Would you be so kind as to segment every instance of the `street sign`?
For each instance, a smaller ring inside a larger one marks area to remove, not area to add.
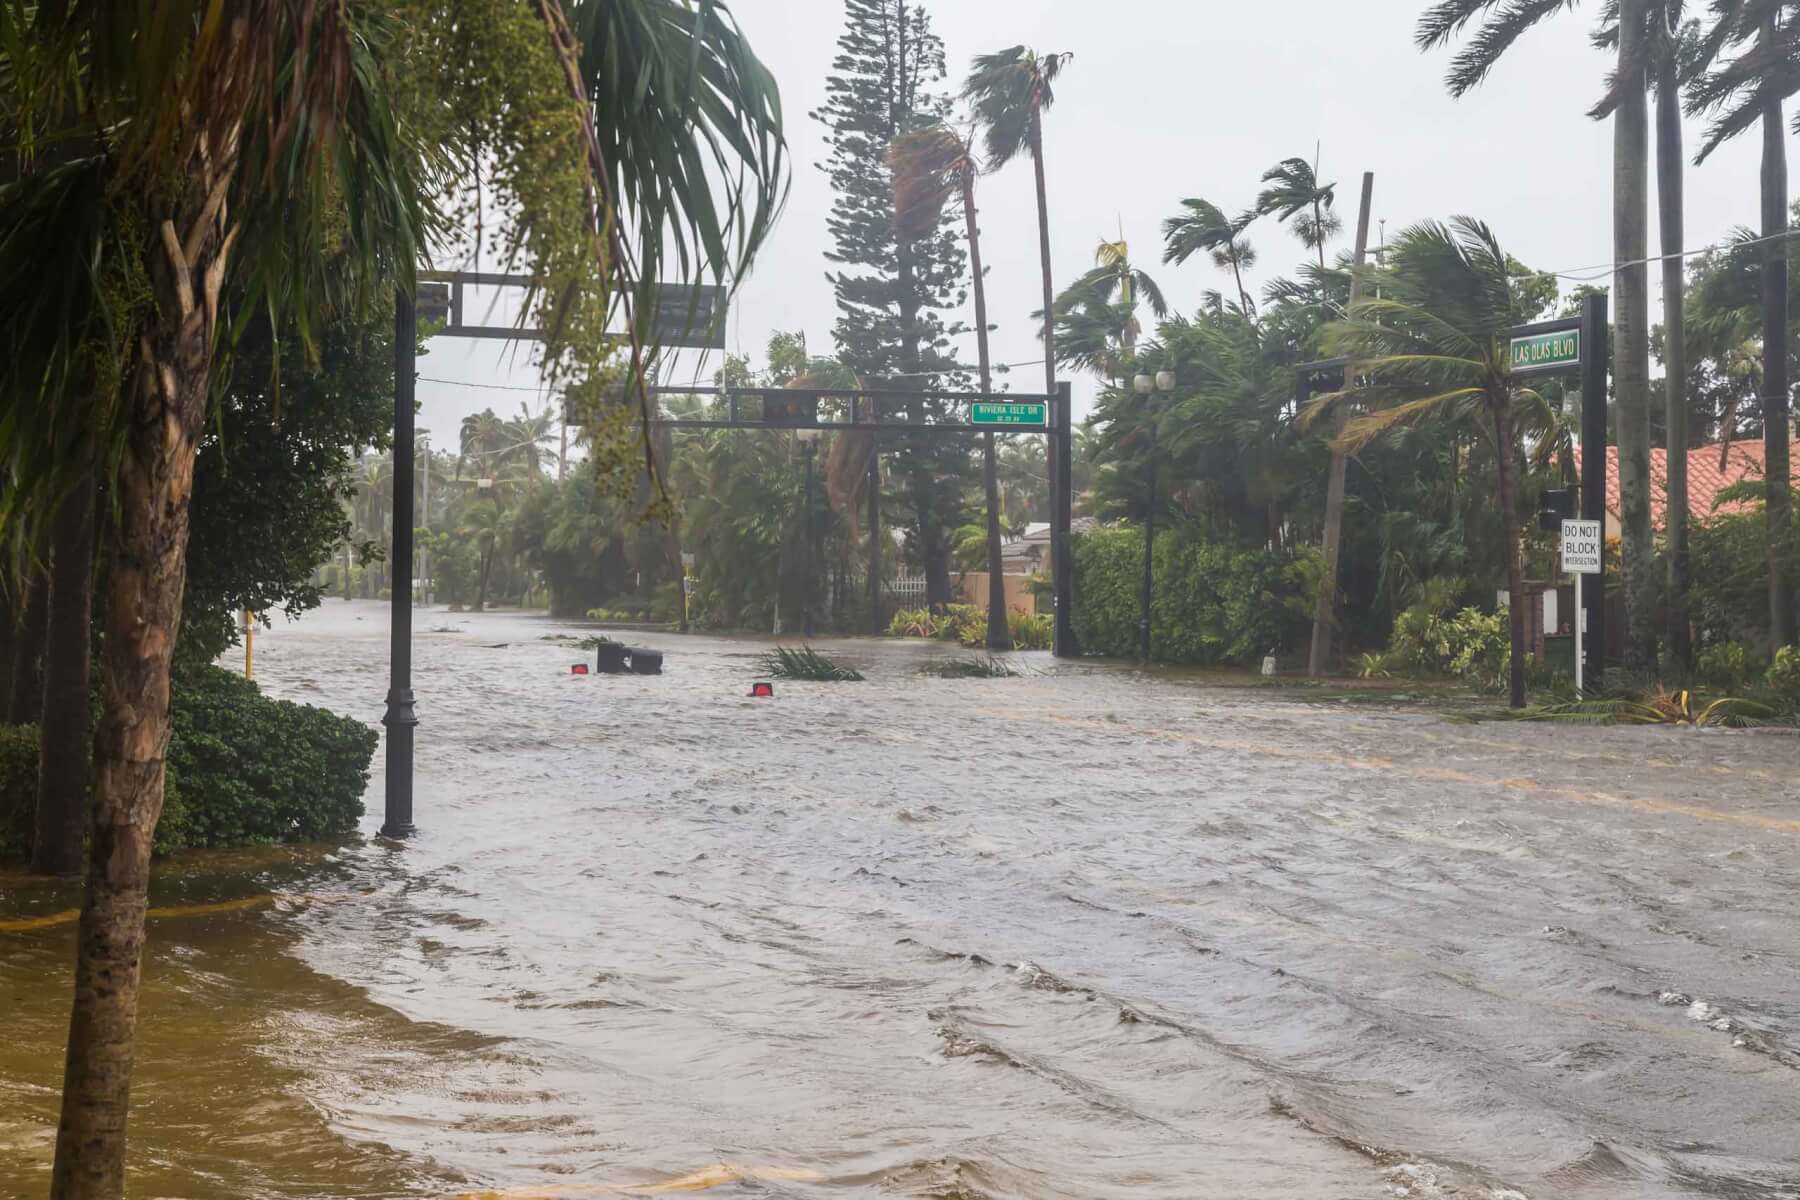
[[[971,405],[971,421],[977,425],[1028,426],[1044,426],[1047,419],[1047,405],[1043,403],[1018,403],[976,402]]]
[[[1603,522],[1596,520],[1565,520],[1562,524],[1562,538],[1561,553],[1564,572],[1574,574],[1599,574],[1603,572]]]
[[[1579,330],[1565,330],[1512,337],[1510,345],[1512,366],[1515,373],[1534,373],[1578,368],[1581,360]]]

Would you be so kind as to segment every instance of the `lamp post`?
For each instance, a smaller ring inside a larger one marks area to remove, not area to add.
[[[1172,371],[1160,370],[1153,375],[1147,372],[1136,373],[1133,382],[1134,391],[1143,401],[1148,416],[1149,444],[1144,532],[1143,570],[1139,632],[1140,661],[1147,667],[1151,658],[1154,516],[1160,406],[1157,396],[1165,397],[1174,390],[1175,376]]]
[[[814,560],[814,466],[818,441],[823,431],[816,428],[800,428],[794,433],[800,443],[804,464],[804,479],[803,502],[805,550],[803,584],[803,635],[808,639],[813,638]]]

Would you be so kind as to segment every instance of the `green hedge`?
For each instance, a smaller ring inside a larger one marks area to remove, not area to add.
[[[207,665],[181,669],[173,686],[167,793],[155,841],[159,853],[186,847],[221,847],[332,839],[351,833],[360,817],[378,735],[363,723],[314,707],[270,699],[238,674]],[[0,727],[0,860],[17,860],[29,855],[36,797],[37,733],[36,726]]]
[[[1158,532],[1153,550],[1152,658],[1161,662],[1192,664],[1254,664],[1266,653],[1296,648],[1305,636],[1308,604],[1305,565],[1286,555],[1206,540],[1195,527],[1178,527]],[[1073,620],[1077,640],[1085,652],[1118,657],[1136,656],[1141,605],[1143,538],[1141,526],[1091,530],[1074,537],[1075,602]]]

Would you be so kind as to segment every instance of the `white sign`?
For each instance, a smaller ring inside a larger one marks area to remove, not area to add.
[[[1603,570],[1603,522],[1596,520],[1564,520],[1561,525],[1562,535],[1561,554],[1564,572],[1574,574],[1600,574]]]

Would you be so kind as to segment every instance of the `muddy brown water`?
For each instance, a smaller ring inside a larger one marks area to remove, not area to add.
[[[1422,706],[1319,703],[1299,694],[1018,656],[1037,673],[1010,680],[936,680],[916,672],[932,644],[825,643],[868,671],[866,684],[777,684],[773,702],[746,697],[761,641],[645,635],[669,654],[662,678],[571,677],[567,628],[528,616],[420,615],[418,837],[402,847],[365,837],[338,848],[186,858],[157,875],[132,1130],[133,1196],[211,1200],[483,1195],[1029,1198],[1800,1197],[1800,740],[1788,735],[1453,724]],[[49,922],[74,893],[10,876],[0,880],[0,1196],[44,1195],[67,1014],[72,927]],[[380,605],[338,602],[258,640],[258,677],[269,692],[377,720],[385,690],[386,626]],[[363,832],[380,824],[380,757]]]

